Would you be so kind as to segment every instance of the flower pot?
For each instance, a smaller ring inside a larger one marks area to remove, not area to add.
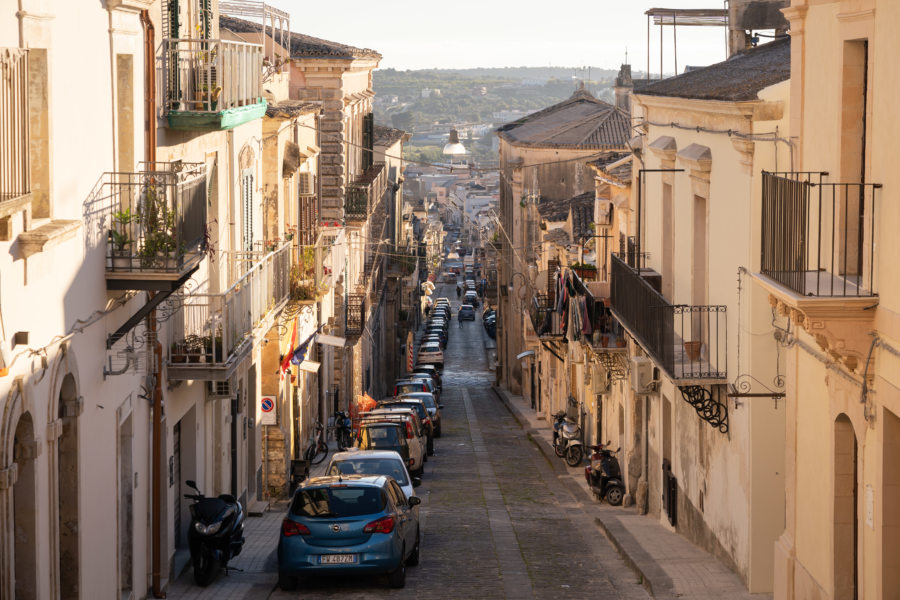
[[[609,343],[609,335],[607,334],[603,334],[600,336],[601,346],[604,347],[608,347]]]
[[[683,345],[684,345],[684,349],[690,361],[698,361],[700,357],[701,351],[702,342],[698,341],[685,341]]]
[[[626,347],[627,341],[624,337],[618,337],[616,340],[616,347],[622,348]]]
[[[127,250],[114,250],[112,253],[111,263],[112,261],[112,269],[115,271],[121,271],[130,270],[131,266],[131,253]]]

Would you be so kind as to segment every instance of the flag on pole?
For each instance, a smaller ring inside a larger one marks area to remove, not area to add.
[[[294,365],[300,365],[306,359],[311,344],[320,330],[325,326],[321,326],[306,339],[300,346],[295,349],[290,358],[290,363]]]
[[[292,356],[292,352],[288,351],[285,355],[282,360],[280,366],[280,377],[283,381],[286,371],[290,368],[290,361]],[[297,330],[297,320],[294,318],[289,349],[294,347],[294,344],[296,340]]]

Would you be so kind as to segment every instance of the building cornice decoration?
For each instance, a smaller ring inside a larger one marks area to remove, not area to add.
[[[677,153],[678,161],[684,165],[689,170],[691,178],[703,182],[708,183],[710,179],[711,165],[712,161],[710,148],[701,144],[692,143]]]
[[[860,376],[871,342],[869,332],[873,329],[877,302],[877,298],[812,298],[794,302],[777,294],[769,293],[769,303],[781,315],[790,319],[797,328],[801,327],[814,338],[819,347],[834,361],[841,364],[848,372]]]

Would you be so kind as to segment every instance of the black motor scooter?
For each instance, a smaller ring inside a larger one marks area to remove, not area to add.
[[[625,490],[618,460],[615,454],[621,450],[611,451],[601,444],[589,446],[593,452],[590,458],[590,465],[585,468],[585,479],[593,492],[600,501],[605,497],[608,503],[613,506],[617,506],[622,503]]]
[[[195,501],[189,506],[192,519],[188,534],[188,543],[193,566],[195,582],[201,586],[206,586],[214,579],[220,566],[228,571],[228,561],[240,554],[243,545],[244,511],[242,506],[232,495],[224,494],[217,497],[205,497],[192,480],[187,480],[186,484],[197,492],[196,494],[184,494],[184,497]]]

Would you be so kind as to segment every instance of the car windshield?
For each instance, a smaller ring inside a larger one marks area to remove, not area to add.
[[[382,458],[357,458],[333,462],[329,474],[334,475],[364,474],[367,475],[388,475],[392,477],[402,486],[408,485],[408,481],[405,468],[400,459]]]
[[[412,391],[423,391],[423,380],[419,380],[415,382],[397,384],[396,388],[398,394],[400,394]]]
[[[361,429],[361,439],[359,447],[363,449],[382,448],[390,448],[400,445],[400,429],[396,426],[368,426]]]
[[[298,492],[295,496],[291,506],[291,514],[299,516],[315,518],[352,517],[377,513],[383,511],[386,505],[384,496],[379,488],[346,486],[348,487],[329,487],[305,489]]]

